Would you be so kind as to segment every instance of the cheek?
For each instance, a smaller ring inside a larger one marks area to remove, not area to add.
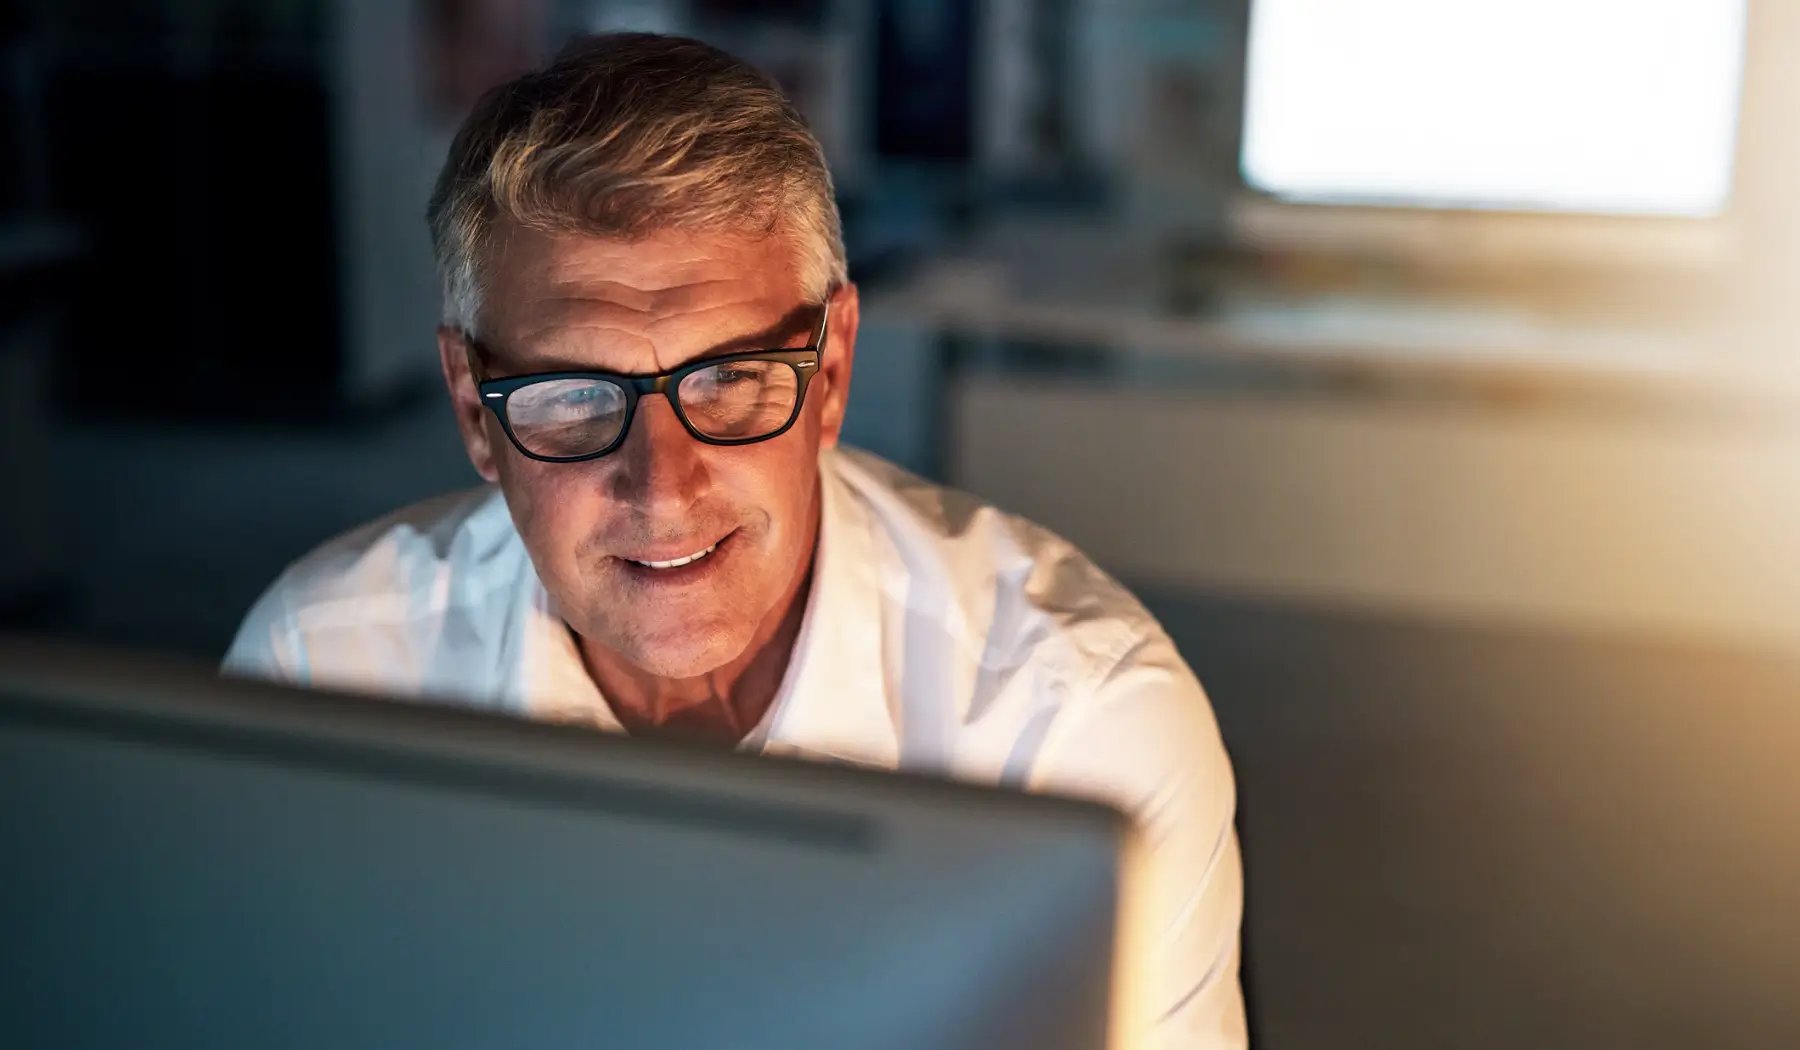
[[[573,558],[583,540],[592,535],[604,510],[599,484],[587,475],[591,472],[579,464],[544,464],[509,455],[499,465],[500,483],[516,526],[535,556],[559,563]]]
[[[801,434],[798,424],[790,434],[761,446],[748,446],[762,453],[741,472],[741,498],[746,509],[760,510],[767,515],[770,527],[769,544],[773,552],[802,554],[812,534],[813,497],[817,482],[817,445],[810,434]],[[789,442],[788,437],[800,439]]]

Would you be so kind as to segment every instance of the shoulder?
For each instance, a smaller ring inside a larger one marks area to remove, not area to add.
[[[226,669],[305,681],[314,677],[318,638],[337,632],[360,632],[366,640],[371,629],[400,628],[427,618],[441,618],[447,606],[468,600],[514,578],[510,557],[521,548],[499,490],[485,486],[437,497],[402,509],[329,540],[290,565],[265,591],[246,616],[226,661]]]
[[[1081,686],[1096,686],[1131,655],[1159,653],[1166,638],[1157,622],[1126,588],[1098,567],[1075,546],[1049,530],[957,490],[931,483],[869,454],[843,449],[830,459],[831,473],[866,507],[888,591],[903,591],[910,604],[928,603],[958,644],[976,649],[985,665],[1032,660],[1053,660],[1062,676]]]
[[[1165,631],[1137,598],[1063,537],[963,493],[927,482],[866,453],[845,450],[831,457],[830,472],[865,506],[888,602],[942,627],[941,646],[963,670],[956,717],[965,728],[992,720],[1013,774],[1035,789],[1093,796],[1145,817],[1174,780],[1187,781],[1218,815],[1228,815],[1234,802],[1229,764],[1206,692]],[[906,704],[942,702],[933,697],[905,697]]]
[[[432,599],[432,584],[445,569],[474,570],[517,540],[499,490],[484,486],[440,496],[405,508],[333,538],[290,565],[269,592],[280,597],[287,609],[323,611],[342,601],[356,602],[362,615],[379,614],[383,599]]]

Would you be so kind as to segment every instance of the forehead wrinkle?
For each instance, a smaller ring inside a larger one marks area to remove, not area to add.
[[[524,342],[536,340],[553,343],[562,332],[586,329],[602,329],[641,333],[655,321],[655,315],[648,309],[620,302],[612,298],[570,295],[535,299],[532,310],[525,311],[527,323],[517,337]]]
[[[650,290],[648,309],[652,312],[662,314],[712,308],[703,303],[698,306],[694,305],[696,300],[719,292],[716,286],[741,286],[745,283],[743,277],[720,277],[683,282]],[[750,296],[743,296],[733,302],[750,301]]]
[[[508,367],[524,372],[572,370],[628,371],[616,366],[647,350],[654,355],[653,343],[641,331],[600,323],[549,323],[525,332],[517,343],[505,348],[521,359],[504,362]]]
[[[746,294],[720,302],[691,306],[686,309],[661,313],[649,319],[648,326],[653,331],[668,328],[686,332],[717,330],[727,338],[733,333],[726,330],[744,327],[742,319],[729,317],[719,318],[721,312],[739,312],[754,315],[762,313],[759,308],[765,300],[760,296]]]
[[[771,320],[763,320],[766,298],[747,296],[742,298],[689,311],[676,316],[659,318],[651,322],[653,351],[659,371],[674,368],[736,342],[745,342],[739,349],[770,349],[787,334],[771,330],[797,327],[797,316],[806,310],[805,306],[782,313]],[[659,339],[653,331],[664,326],[678,326],[685,331],[674,340]],[[708,321],[709,316],[727,311],[744,311],[734,316]],[[666,354],[662,349],[666,344],[670,348]]]
[[[647,289],[616,281],[556,282],[546,293],[530,296],[534,307],[551,309],[552,316],[584,313],[590,310],[605,312],[621,311],[649,319],[644,324],[652,325],[671,314],[678,319],[757,302],[761,289],[745,290],[742,278],[710,278]],[[707,298],[730,292],[735,285],[737,294],[723,302],[705,302]]]
[[[721,260],[698,257],[665,264],[662,268],[675,271],[675,277],[667,283],[653,284],[619,275],[620,269],[631,269],[607,258],[579,258],[558,260],[543,278],[552,299],[561,292],[580,298],[607,297],[639,309],[668,308],[671,299],[677,302],[712,285],[733,283],[737,278],[727,276],[683,275],[683,271],[691,271],[707,268],[717,271]],[[654,276],[646,272],[642,277]]]
[[[650,309],[655,293],[620,280],[583,275],[578,273],[564,275],[553,273],[544,278],[542,292],[532,297],[541,303],[556,304],[571,302],[602,302],[641,312]]]
[[[624,325],[654,333],[671,327],[682,333],[712,328],[722,331],[743,327],[743,320],[715,319],[718,313],[742,310],[759,315],[767,298],[752,292],[741,292],[736,296],[719,302],[680,305],[659,303],[629,304],[604,296],[573,295],[539,298],[537,305],[556,307],[531,330],[535,333],[545,333],[564,328],[572,329]]]

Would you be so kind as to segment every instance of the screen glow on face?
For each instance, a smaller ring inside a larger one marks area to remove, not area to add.
[[[1251,21],[1242,169],[1254,188],[1302,201],[1690,216],[1717,215],[1729,201],[1743,63],[1745,3],[1737,0],[1255,0]]]

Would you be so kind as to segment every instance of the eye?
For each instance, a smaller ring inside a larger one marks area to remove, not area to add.
[[[508,413],[515,426],[538,418],[581,419],[615,414],[623,410],[624,395],[619,388],[609,383],[577,378],[539,380],[521,387],[508,400]]]
[[[609,399],[613,396],[610,390],[597,384],[579,387],[563,392],[558,399],[562,404],[570,406],[579,406]]]

